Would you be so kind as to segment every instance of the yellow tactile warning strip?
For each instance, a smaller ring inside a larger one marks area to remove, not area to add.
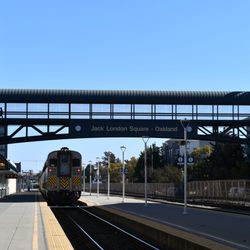
[[[38,200],[37,199],[37,194],[36,197],[35,204],[34,219],[34,225],[33,234],[32,249],[34,250],[38,250],[38,211],[37,204]]]
[[[50,250],[72,250],[73,248],[71,244],[60,225],[52,212],[45,201],[41,200],[39,204],[40,204],[43,222],[45,228],[45,232],[48,248]]]
[[[221,244],[211,240],[180,230],[154,221],[137,216],[115,209],[102,206],[99,204],[92,201],[90,201],[86,199],[82,199],[80,200],[84,202],[89,206],[98,206],[98,208],[104,210],[108,212],[128,219],[143,224],[147,226],[166,233],[186,240],[207,248],[209,249],[220,250],[234,250],[236,249]]]
[[[80,198],[80,202],[81,201],[87,204],[87,206],[99,206],[101,205],[97,203],[89,200],[87,200],[84,198]]]

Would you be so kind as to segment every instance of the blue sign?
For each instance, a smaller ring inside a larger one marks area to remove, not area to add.
[[[124,168],[124,174],[128,174],[128,168]],[[119,170],[120,174],[123,174],[123,168],[120,168],[120,172]]]
[[[91,137],[139,137],[146,136],[158,138],[183,138],[184,134],[184,130],[180,121],[176,120],[116,120],[112,119],[92,120],[86,119],[84,120],[75,120],[71,121],[70,130],[70,134],[74,137],[82,138]],[[188,136],[192,136],[197,135],[197,126],[190,124],[190,132],[188,132]]]

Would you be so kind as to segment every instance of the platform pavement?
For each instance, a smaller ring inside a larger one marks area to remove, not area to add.
[[[147,223],[157,228],[161,228],[171,234],[177,234],[188,238],[212,249],[250,249],[250,216],[237,214],[220,212],[211,210],[203,210],[193,207],[188,207],[187,214],[183,214],[183,206],[178,206],[171,204],[161,203],[148,201],[145,207],[145,200],[126,197],[123,204],[122,202],[122,198],[117,196],[110,196],[108,200],[107,195],[100,194],[99,198],[94,192],[90,197],[89,193],[83,193],[80,200],[87,203],[89,206],[94,205],[114,213],[117,211],[124,216],[129,215],[131,220],[146,220],[142,223]]]
[[[27,192],[19,193],[7,196],[0,200],[0,250],[15,250],[19,249],[24,250],[68,250],[73,248],[51,210],[38,192],[34,191],[35,192]]]

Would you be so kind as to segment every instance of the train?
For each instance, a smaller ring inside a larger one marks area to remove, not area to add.
[[[82,176],[82,157],[80,153],[76,151],[71,150],[67,147],[63,147],[59,150],[56,150],[49,153],[43,167],[41,174],[39,178],[39,189],[45,199],[49,205],[70,205],[76,203],[79,198],[80,198],[83,185]]]

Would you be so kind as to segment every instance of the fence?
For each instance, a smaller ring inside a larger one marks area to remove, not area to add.
[[[181,198],[183,195],[183,187],[174,183],[148,183],[147,186],[147,193],[148,197],[157,198]],[[140,196],[144,196],[144,183],[126,183],[125,188],[125,193],[127,194]],[[122,192],[122,183],[111,183],[110,186],[110,192],[112,193],[121,194]],[[102,193],[107,193],[107,183],[100,183],[99,186],[99,191]],[[91,187],[92,192],[96,192],[97,188],[97,184],[93,183]],[[89,192],[89,183],[86,183],[85,190],[87,192]]]
[[[232,202],[250,202],[250,180],[243,179],[241,180],[221,180],[199,181],[193,181],[188,183],[188,189],[187,194],[190,201],[192,200],[209,201],[215,200],[225,202],[225,201]],[[173,183],[147,183],[147,189],[148,197],[156,198],[173,199],[178,199],[183,198],[183,186]],[[129,194],[133,195],[142,196],[144,195],[144,183],[126,183],[125,192],[128,196]],[[120,194],[122,193],[122,183],[110,183],[110,192]],[[99,183],[99,189],[101,193],[107,193],[107,183]],[[92,186],[92,191],[96,192],[97,183],[93,183]],[[89,183],[86,183],[86,192],[89,192]]]
[[[250,201],[250,180],[247,180],[243,179],[241,180],[221,180],[199,181],[195,181],[189,182],[188,187],[188,193],[189,199],[200,199],[205,200],[203,199],[214,200],[218,200],[241,201]]]

